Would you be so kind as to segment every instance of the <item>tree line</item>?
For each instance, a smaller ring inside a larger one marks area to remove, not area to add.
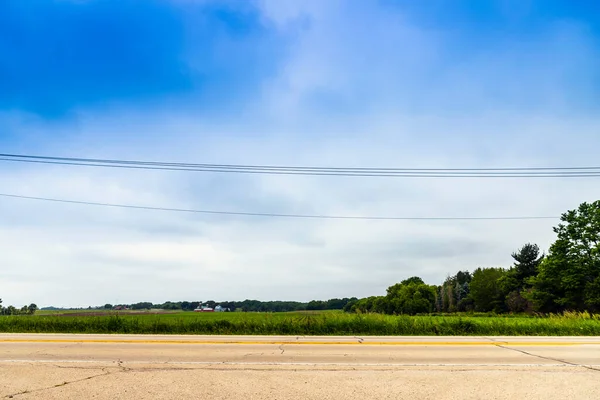
[[[205,306],[213,309],[218,305],[225,309],[232,311],[255,312],[284,312],[299,311],[322,310],[342,310],[348,303],[357,301],[357,298],[334,298],[324,301],[318,300],[314,300],[307,302],[285,301],[266,301],[252,300],[248,299],[243,301],[228,301],[218,302],[210,300],[204,302],[198,301],[169,301],[162,303],[154,304],[150,302],[141,302],[130,304],[119,304],[117,305],[107,304],[94,308],[101,309],[127,308],[133,310],[145,310],[154,309],[173,310],[192,311],[201,306]]]
[[[459,270],[455,275],[447,277],[442,285],[428,285],[420,277],[412,277],[388,288],[386,295],[368,297],[347,304],[343,310],[351,312],[374,312],[390,314],[413,314],[439,312],[456,312],[475,311],[479,312],[514,313],[558,313],[566,311],[585,311],[595,313],[600,312],[600,200],[592,203],[583,203],[576,209],[568,211],[561,216],[561,222],[553,229],[557,236],[547,254],[542,254],[537,244],[526,243],[512,255],[514,264],[507,268],[478,268],[472,272]]]
[[[28,306],[24,306],[20,309],[10,305],[6,307],[2,307],[2,299],[0,299],[0,315],[33,315],[38,309],[37,305],[33,303]]]

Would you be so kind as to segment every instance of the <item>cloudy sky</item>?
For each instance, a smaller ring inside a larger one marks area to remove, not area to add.
[[[144,0],[8,0],[0,2],[0,143],[1,153],[202,163],[421,168],[554,167],[597,166],[600,141],[600,7],[596,1],[522,0],[371,0]],[[276,299],[303,300],[383,294],[387,286],[416,274],[436,285],[458,270],[511,265],[510,253],[528,241],[548,249],[557,220],[433,221],[322,220],[191,214],[66,204],[0,197],[0,296],[5,304],[75,306],[144,301]],[[0,193],[108,203],[230,211],[366,216],[453,217],[556,216],[582,202],[600,199],[600,178],[467,179],[285,176],[132,170],[0,162]]]

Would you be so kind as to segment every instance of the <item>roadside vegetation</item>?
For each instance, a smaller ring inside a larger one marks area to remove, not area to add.
[[[571,313],[541,317],[531,316],[454,315],[434,316],[421,316],[370,314],[352,314],[336,311],[315,313],[199,313],[188,312],[159,314],[133,315],[123,312],[97,316],[90,312],[88,316],[55,315],[51,316],[15,316],[0,318],[0,332],[55,333],[113,333],[136,334],[221,334],[244,335],[566,335],[570,336],[591,335],[600,335],[600,316],[586,313]]]

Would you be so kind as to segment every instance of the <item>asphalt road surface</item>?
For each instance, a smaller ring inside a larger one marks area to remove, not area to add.
[[[279,337],[94,335],[0,334],[0,398],[29,399],[299,399],[516,399],[600,399],[600,337]]]

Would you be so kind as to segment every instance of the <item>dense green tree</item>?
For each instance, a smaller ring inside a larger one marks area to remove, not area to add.
[[[472,302],[469,297],[470,287],[470,283],[472,279],[472,275],[467,271],[459,271],[455,276],[448,276],[438,291],[437,309],[444,312],[467,311],[472,308]]]
[[[359,300],[356,298],[351,298],[343,308],[344,313],[345,312],[349,312],[353,311],[353,307],[357,304]]]
[[[538,310],[545,312],[554,312],[566,310],[587,310],[595,312],[600,311],[600,297],[599,293],[600,283],[600,200],[593,203],[582,203],[577,209],[568,211],[561,216],[561,223],[553,229],[557,235],[557,239],[551,246],[549,252],[540,265],[538,275],[530,279],[533,289],[529,295]]]
[[[523,296],[523,292],[515,290],[510,292],[506,295],[505,301],[506,305],[508,311],[516,313],[528,312],[531,311],[531,302],[527,298]]]
[[[355,298],[345,298],[341,299],[337,298],[333,298],[326,301],[317,300],[313,300],[309,302],[306,306],[306,310],[340,310],[344,309],[349,302],[358,300]]]
[[[354,302],[359,299],[355,298],[357,297],[354,297],[350,298],[341,298],[343,299],[335,298],[327,300],[326,305],[326,309],[329,310],[339,310],[344,309],[349,302]]]
[[[455,311],[456,307],[456,301],[454,297],[453,286],[453,282],[454,282],[452,277],[448,277],[441,287],[439,291],[439,296],[441,296],[441,307],[440,311],[447,312],[451,312]]]
[[[316,300],[311,300],[307,305],[306,309],[309,310],[325,310],[327,305],[328,304],[324,301]]]
[[[181,310],[181,303],[179,302],[174,302],[168,301],[160,305],[156,305],[156,307],[161,309],[168,310]],[[141,309],[150,308],[153,306],[152,303],[138,303],[134,305],[131,306],[134,307],[138,307]]]
[[[470,292],[469,296],[473,302],[474,310],[483,312],[494,311],[499,312],[504,311],[505,303],[505,295],[501,285],[501,279],[507,272],[502,268],[479,268],[474,271],[470,285]]]
[[[543,260],[544,255],[540,255],[539,247],[535,244],[527,243],[511,255],[515,261],[513,265],[504,275],[499,281],[501,290],[505,296],[505,306],[508,311],[519,313],[532,311],[533,306],[532,302],[527,298],[530,291],[532,277],[536,276],[538,272],[539,266]]]
[[[150,309],[153,307],[153,303],[149,302],[137,302],[139,303],[132,304],[128,307],[134,310],[137,310]],[[174,308],[170,308],[167,309],[177,309],[179,308]]]
[[[18,313],[18,311],[14,306],[10,305],[8,307],[4,308],[3,312],[4,311],[6,315],[17,315]]]
[[[414,276],[412,277],[411,277],[400,282],[401,285],[418,284],[424,284],[424,282],[420,277]]]
[[[462,287],[466,284],[468,285],[471,281],[472,280],[472,276],[469,271],[458,271],[456,275],[455,276],[455,281],[461,285]]]
[[[456,301],[457,301],[456,306],[456,310],[460,312],[468,311],[472,311],[474,306],[471,297],[469,296],[470,292],[470,282],[468,283],[466,282],[461,285],[457,282],[455,286],[455,292],[454,290]]]
[[[232,309],[240,309],[245,312],[284,312],[305,310],[308,303],[304,303],[292,301],[272,301],[264,302],[256,300],[245,300],[240,302],[233,302],[234,306]],[[228,303],[221,303],[222,306]]]
[[[540,251],[538,245],[536,244],[527,243],[516,252],[512,253],[512,256],[515,261],[513,269],[515,277],[520,285],[519,289],[522,289],[528,285],[527,280],[533,276],[537,275],[539,266],[545,255],[540,255]]]
[[[436,287],[436,296],[435,307],[435,311],[440,312],[444,311],[443,310],[443,299],[442,295],[443,289],[443,285],[441,285]]]
[[[351,312],[363,313],[380,312],[382,313],[386,311],[383,308],[386,301],[384,296],[373,296],[364,298],[357,301],[351,308]]]
[[[592,281],[586,284],[585,301],[588,310],[595,312],[600,312],[600,275]]]
[[[412,315],[420,313],[429,313],[433,311],[436,303],[436,295],[437,287],[425,284],[421,278],[416,277],[412,277],[388,288],[383,306],[386,313],[391,314],[408,314]]]

